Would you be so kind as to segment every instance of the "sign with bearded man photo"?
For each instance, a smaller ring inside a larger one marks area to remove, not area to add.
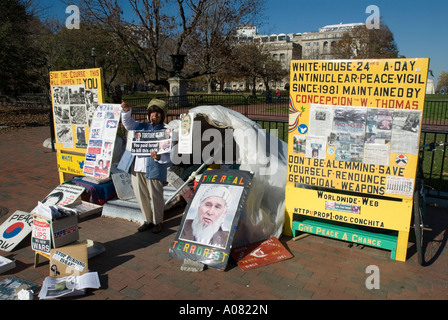
[[[233,170],[212,170],[203,172],[194,195],[188,203],[177,235],[170,249],[170,255],[179,259],[188,259],[200,262],[216,269],[224,270],[227,264],[234,234],[237,228],[238,222],[243,209],[248,190],[250,187],[253,174],[247,171]]]

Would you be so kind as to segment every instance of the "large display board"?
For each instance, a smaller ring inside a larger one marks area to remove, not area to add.
[[[104,95],[103,88],[102,71],[99,67],[94,69],[71,70],[50,72],[50,80],[53,112],[57,154],[58,170],[60,173],[61,184],[63,181],[63,173],[68,173],[78,175],[83,175],[83,171],[84,159],[89,137],[89,129],[96,109],[99,103],[103,103]]]
[[[429,59],[343,60],[309,60],[291,61],[291,72],[288,159],[286,199],[287,218],[285,225],[285,233],[290,235],[293,218],[298,217],[309,217],[361,226],[409,232],[413,193],[418,156],[418,150],[425,96]]]
[[[243,210],[249,189],[250,189],[254,174],[245,170],[208,170],[202,174],[194,194],[186,206],[179,230],[169,250],[170,256],[182,260],[187,259],[200,262],[211,267],[222,271],[226,268],[230,254],[234,237],[241,214],[244,214]]]

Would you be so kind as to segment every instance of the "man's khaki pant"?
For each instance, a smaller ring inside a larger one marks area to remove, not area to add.
[[[164,214],[164,207],[165,205],[163,195],[163,182],[158,180],[146,179],[146,174],[141,172],[135,172],[134,173],[132,169],[131,178],[131,183],[137,200],[144,216],[147,224],[151,223],[158,224],[163,222]]]

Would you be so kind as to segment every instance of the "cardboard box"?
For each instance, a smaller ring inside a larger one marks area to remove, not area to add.
[[[58,219],[52,221],[51,225],[53,245],[53,248],[58,248],[76,241],[79,239],[78,216],[68,216],[70,217],[65,217]]]
[[[65,217],[57,219],[51,219],[35,214],[33,216],[33,228],[31,242],[32,250],[44,253],[44,256],[49,256],[51,248],[58,248],[76,241],[79,239],[78,217],[77,215]]]
[[[50,256],[50,277],[57,277],[57,278],[69,276],[78,276],[88,272],[88,255],[87,244],[86,243],[82,244],[77,244],[69,245],[59,248],[51,249]]]

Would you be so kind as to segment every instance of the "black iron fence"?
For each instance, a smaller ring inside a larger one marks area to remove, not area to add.
[[[280,101],[271,101],[262,96],[253,97],[241,95],[225,94],[223,95],[189,95],[181,97],[168,97],[164,95],[157,98],[167,101],[168,111],[167,122],[179,118],[181,114],[185,113],[190,109],[198,106],[219,105],[232,109],[246,116],[257,123],[268,132],[276,135],[286,143],[288,139],[288,121],[289,97],[285,96],[281,97]],[[428,99],[425,103],[422,126],[421,145],[435,141],[448,141],[448,100],[437,101]],[[431,196],[448,199],[448,156],[446,152],[438,151],[424,154],[424,173]],[[54,142],[54,133],[51,107],[48,101],[44,96],[36,95],[18,97],[14,101],[0,96],[0,105],[17,106],[31,111],[42,108],[49,113],[51,126],[50,131]],[[147,113],[147,106],[151,98],[133,98],[127,100],[133,109],[133,114],[136,119],[141,121],[146,119]]]
[[[228,94],[194,94],[196,95],[174,96],[159,95],[157,98],[167,102],[169,110],[168,114],[173,116],[187,112],[191,108],[199,106],[214,105],[221,105],[234,110],[250,118],[287,121],[288,117],[289,98],[287,95],[283,95],[280,100],[269,98],[263,95],[251,96]],[[448,100],[425,100],[422,126],[432,128],[445,127],[448,131]],[[16,97],[0,96],[0,106],[12,106],[26,108],[32,110],[48,108],[51,104],[46,94],[31,93],[33,94],[24,94]],[[131,98],[127,100],[133,108],[136,115],[142,114],[146,114],[146,107],[151,99],[149,96],[144,98]]]
[[[279,100],[270,98],[263,95],[251,96],[228,94],[194,94],[196,95],[174,96],[161,95],[156,98],[166,101],[169,109],[168,114],[169,118],[173,118],[180,114],[185,113],[191,108],[199,106],[216,105],[220,105],[236,111],[251,119],[274,120],[288,121],[289,99],[288,95],[283,95]],[[448,130],[448,100],[426,100],[424,109],[422,125],[430,130],[437,128],[444,130]],[[40,110],[48,108],[51,104],[46,94],[26,94],[15,97],[0,96],[0,106],[12,106],[26,108],[30,110]],[[133,107],[134,112],[137,116],[146,114],[146,108],[149,102],[153,98],[147,97],[142,98],[133,98],[127,99],[128,103]]]
[[[51,103],[47,95],[46,94],[33,93],[29,94],[25,94],[17,96],[16,97],[0,95],[0,106],[10,106],[14,107],[25,108],[30,111],[39,110],[43,110],[49,107]]]
[[[167,121],[179,118],[180,114],[185,113],[191,108],[198,106],[215,105],[220,105],[237,111],[241,113],[257,123],[268,132],[275,134],[282,140],[288,142],[288,116],[289,104],[288,97],[284,97],[278,102],[272,101],[266,101],[263,96],[252,97],[248,97],[241,95],[188,95],[182,100],[177,97],[158,97],[168,102],[168,114]],[[422,129],[421,144],[425,144],[434,141],[447,141],[448,137],[448,101],[434,101],[430,100],[425,102],[425,106],[423,118]],[[445,153],[440,151],[425,155],[424,160],[424,171],[426,182],[429,188],[431,196],[448,199],[448,157]],[[137,119],[142,119],[146,118],[146,107],[151,99],[129,99],[128,102],[132,106]]]
[[[425,181],[426,190],[427,194],[436,198],[448,199],[448,156],[447,152],[448,148],[447,146],[444,147],[437,147],[435,151],[422,151],[423,161],[422,165]],[[434,142],[448,142],[448,131],[441,132],[437,131],[422,130],[420,145],[427,144]]]
[[[273,120],[259,119],[253,118],[252,120],[259,124],[260,126],[268,132],[276,136],[281,140],[286,141],[284,142],[288,143],[288,121],[284,120]]]
[[[199,106],[216,105],[220,105],[239,112],[247,117],[252,118],[279,120],[288,120],[289,96],[284,96],[278,101],[275,99],[269,101],[265,96],[261,95],[255,96],[249,96],[228,94],[220,95],[212,95],[204,94],[200,95],[172,96],[173,97],[162,96],[156,98],[166,101],[169,109],[168,114],[179,114],[187,112],[191,108]],[[423,126],[440,127],[448,126],[448,100],[426,100],[423,116]],[[145,113],[145,110],[151,98],[133,98],[127,100],[137,113]]]
[[[448,100],[426,100],[423,115],[423,124],[429,126],[448,126]]]
[[[236,111],[244,115],[249,118],[253,118],[275,120],[282,120],[286,121],[288,117],[288,111],[289,101],[287,96],[281,97],[279,101],[274,100],[270,101],[261,95],[255,97],[249,96],[228,94],[220,95],[211,95],[206,94],[202,95],[170,96],[172,97],[160,96],[155,98],[163,100],[167,102],[168,110],[168,119],[175,117],[186,112],[190,109],[199,106],[207,106],[220,105]],[[133,109],[133,113],[139,117],[142,115],[146,116],[146,109],[149,102],[152,98],[132,98],[126,100]]]

